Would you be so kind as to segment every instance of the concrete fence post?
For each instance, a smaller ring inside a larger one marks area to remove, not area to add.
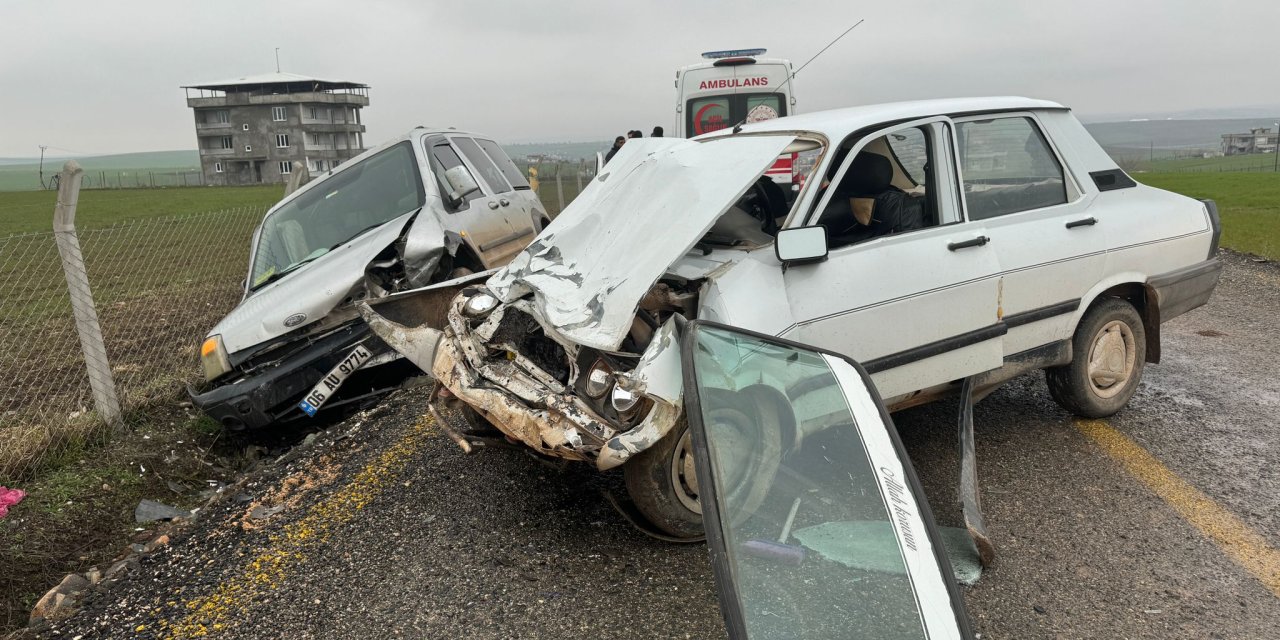
[[[579,165],[575,165],[575,172],[577,187],[577,193],[580,195],[582,191],[582,178],[583,168]]]
[[[75,225],[75,214],[84,171],[75,160],[68,160],[61,171],[57,203],[55,208],[53,224],[55,240],[61,259],[77,330],[94,399],[95,407],[105,422],[114,426],[120,420],[121,410],[99,323]]]
[[[562,176],[562,171],[557,170],[556,177],[556,183],[559,206],[559,211],[563,211],[565,207]]]

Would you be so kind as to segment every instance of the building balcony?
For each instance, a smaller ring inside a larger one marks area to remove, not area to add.
[[[228,131],[232,128],[232,124],[230,122],[222,123],[220,122],[210,123],[196,122],[196,128],[198,132],[203,131],[217,130],[218,131]]]
[[[229,157],[235,154],[237,150],[233,148],[232,149],[214,148],[200,148],[199,151],[201,156],[220,157]]]
[[[362,124],[348,123],[309,122],[304,120],[302,123],[302,128],[305,132],[314,133],[362,133],[366,131],[366,127]]]
[[[303,92],[299,93],[256,95],[245,93],[230,93],[222,96],[210,97],[192,97],[187,99],[188,106],[192,108],[213,108],[234,106],[309,103],[340,105],[363,107],[369,104],[368,96],[350,93]]]

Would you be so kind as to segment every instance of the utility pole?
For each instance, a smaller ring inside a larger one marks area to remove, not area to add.
[[[278,74],[280,71],[279,52],[280,48],[276,46],[275,51],[276,69]]]
[[[1273,147],[1273,154],[1275,157],[1273,163],[1273,172],[1280,172],[1280,123],[1273,123],[1277,130],[1277,138],[1276,143]]]

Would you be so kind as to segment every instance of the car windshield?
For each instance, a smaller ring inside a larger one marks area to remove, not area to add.
[[[282,206],[264,220],[250,271],[251,288],[256,288],[283,274],[319,257],[356,236],[423,206],[425,195],[410,142],[405,141],[335,173]]]

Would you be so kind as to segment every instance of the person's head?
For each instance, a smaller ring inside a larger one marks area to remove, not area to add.
[[[642,137],[642,133],[638,130],[633,130],[629,132],[628,137],[631,138],[640,138]]]
[[[613,147],[617,148],[621,147],[626,141],[626,137],[622,136],[616,136]]]
[[[655,126],[651,134],[651,137],[663,137],[664,133],[663,127],[659,126]]]

